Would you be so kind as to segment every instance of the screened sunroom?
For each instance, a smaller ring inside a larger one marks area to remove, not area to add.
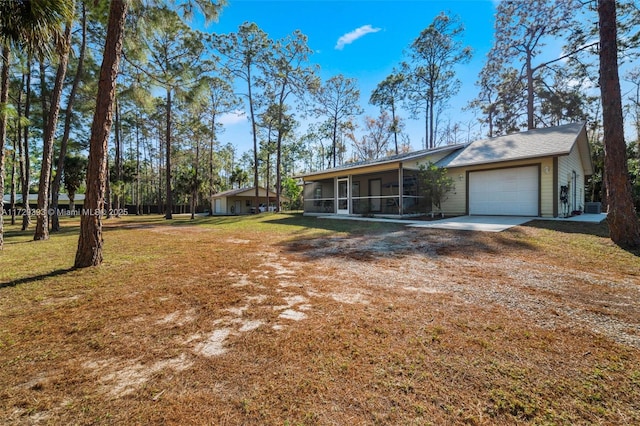
[[[354,215],[400,217],[424,214],[430,211],[432,201],[426,199],[421,191],[418,176],[419,165],[430,161],[434,162],[460,146],[448,146],[431,150],[393,156],[382,160],[357,163],[302,176],[304,183],[304,213],[312,215]]]

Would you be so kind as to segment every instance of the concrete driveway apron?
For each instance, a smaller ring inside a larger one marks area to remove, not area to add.
[[[421,223],[415,223],[407,226],[413,227],[458,230],[478,231],[487,232],[500,232],[515,226],[521,225],[537,218],[532,217],[492,216],[491,216],[463,216],[453,218]]]

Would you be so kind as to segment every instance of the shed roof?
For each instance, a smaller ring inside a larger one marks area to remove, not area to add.
[[[212,198],[237,197],[255,197],[255,186],[253,187],[248,187],[236,189],[229,190],[215,194]],[[266,189],[262,187],[259,187],[259,197],[266,197],[267,195]],[[269,197],[274,198],[276,197],[276,193],[272,191],[269,191]],[[281,194],[281,200],[288,200],[288,197]]]

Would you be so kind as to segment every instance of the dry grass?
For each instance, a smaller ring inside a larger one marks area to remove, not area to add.
[[[107,221],[105,264],[97,269],[71,270],[77,237],[76,222],[64,222],[66,231],[47,242],[29,242],[30,236],[9,227],[4,251],[0,254],[0,420],[7,424],[439,424],[640,424],[640,258],[609,243],[604,226],[535,223],[498,234],[409,229],[396,225],[320,220],[291,215],[262,215],[242,218],[199,218],[193,223],[181,217],[170,223],[156,217],[128,218]]]

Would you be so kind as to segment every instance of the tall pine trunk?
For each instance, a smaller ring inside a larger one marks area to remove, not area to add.
[[[136,208],[136,215],[142,215],[141,190],[141,184],[140,161],[140,133],[139,129],[140,119],[138,114],[136,112],[136,176],[135,196]]]
[[[434,110],[435,98],[433,93],[434,89],[432,87],[430,90],[429,96],[428,109],[429,121],[428,125],[429,129],[428,140],[428,148],[432,150],[435,146],[434,137]]]
[[[395,108],[395,104],[392,100],[391,107],[392,116],[393,130],[394,140],[395,150],[395,154],[398,155],[399,154],[398,139],[398,122],[396,116]]]
[[[65,114],[64,130],[57,161],[56,172],[51,188],[52,196],[51,207],[53,211],[51,231],[56,232],[60,230],[59,218],[57,213],[58,209],[58,201],[64,169],[64,160],[66,156],[71,127],[73,108],[78,87],[82,77],[84,60],[86,47],[86,11],[84,3],[82,5],[82,39],[78,59],[78,63],[76,72],[68,99]],[[74,211],[70,202],[69,210]]]
[[[532,53],[527,49],[526,56],[526,61],[527,95],[527,129],[531,130],[535,128],[534,117],[534,85],[533,78],[532,57]]]
[[[43,158],[41,166],[40,178],[38,192],[38,199],[36,221],[36,228],[34,236],[34,240],[47,240],[49,237],[49,189],[51,174],[55,133],[59,114],[60,104],[68,62],[71,39],[71,23],[68,23],[65,29],[64,40],[61,52],[59,56],[59,62],[54,87],[52,94],[47,124],[45,130],[45,135],[43,149]]]
[[[215,202],[213,198],[214,192],[214,170],[213,159],[214,153],[215,133],[216,127],[215,116],[213,112],[211,122],[211,135],[209,147],[209,195],[210,209],[209,216],[214,216]],[[213,95],[212,100],[213,102]]]
[[[5,106],[8,100],[9,80],[9,70],[10,50],[7,44],[3,44],[2,49],[2,66],[0,76],[1,81],[0,86],[0,193],[0,250],[2,250],[4,241],[3,237],[4,231],[3,215],[4,211],[4,187],[5,165],[5,146],[6,136],[7,116]]]
[[[171,119],[172,121],[171,112],[172,101],[171,94],[171,88],[167,88],[166,100],[167,104],[166,109],[166,146],[165,144],[166,152],[165,158],[166,164],[165,178],[166,180],[166,200],[165,219],[172,219],[173,201],[171,183]]]
[[[21,167],[23,167],[21,190],[22,190],[23,211],[22,224],[22,231],[25,231],[31,223],[31,216],[29,200],[30,174],[29,125],[31,101],[31,77],[32,57],[28,54],[27,61],[27,72],[23,75],[25,91],[25,98],[24,117],[26,122],[23,129],[22,151],[21,162]]]
[[[253,145],[254,163],[254,180],[255,192],[254,205],[257,210],[259,206],[259,167],[258,152],[257,129],[255,118],[254,105],[252,94],[251,69],[251,62],[247,66],[247,71],[248,79],[247,77],[248,89],[248,97],[250,110],[250,114],[252,130]]]
[[[631,189],[628,174],[622,110],[622,103],[618,71],[617,48],[616,7],[615,0],[598,0],[600,43],[600,82],[603,110],[604,148],[605,155],[604,162],[604,181],[606,185],[607,199],[609,204],[607,220],[610,228],[610,237],[614,243],[626,248],[640,247],[640,228],[638,219],[633,203]]]
[[[17,148],[16,144],[19,143],[20,128],[18,124],[16,132],[18,136],[13,142],[13,146],[11,162],[11,170],[10,174],[11,178],[10,187],[10,203],[11,225],[15,225],[15,220],[16,206],[15,202],[16,198],[16,156]]]
[[[103,242],[101,216],[104,205],[104,198],[107,176],[108,139],[112,123],[113,107],[116,90],[116,84],[122,47],[125,20],[127,9],[127,0],[111,0],[109,19],[98,88],[96,107],[91,132],[89,158],[87,173],[87,190],[81,219],[80,234],[75,260],[75,268],[101,265],[103,258]]]
[[[115,183],[115,191],[112,191],[111,196],[113,210],[116,211],[116,217],[119,217],[119,211],[121,203],[121,198],[124,192],[124,187],[122,181],[122,140],[121,119],[118,99],[116,97],[115,102],[115,119],[114,126],[115,124],[114,140],[115,144],[114,163],[114,168],[115,176],[110,177]]]

